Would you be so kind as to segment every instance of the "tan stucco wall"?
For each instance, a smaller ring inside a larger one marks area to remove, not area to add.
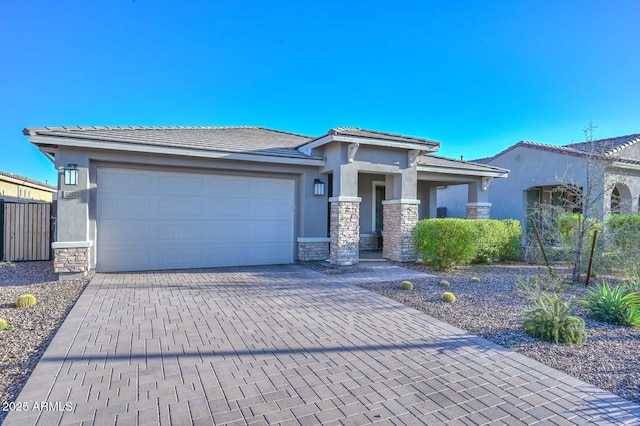
[[[24,185],[20,185],[15,183],[2,180],[0,175],[0,196],[15,198],[28,199],[42,201],[51,202],[53,198],[52,192],[47,191],[38,189],[30,186]],[[19,187],[27,191],[27,197],[19,197]]]

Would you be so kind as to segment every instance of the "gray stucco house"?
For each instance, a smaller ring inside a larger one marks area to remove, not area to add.
[[[553,145],[522,141],[491,157],[475,161],[489,166],[510,169],[509,179],[496,180],[491,185],[491,198],[496,201],[491,212],[492,218],[501,219],[517,219],[523,221],[529,216],[528,212],[537,204],[553,204],[558,205],[565,202],[559,189],[561,185],[571,184],[583,192],[589,180],[592,186],[590,192],[596,212],[592,212],[603,218],[612,213],[639,213],[640,183],[640,134],[630,135],[564,145]],[[447,208],[448,216],[458,216],[463,214],[462,206],[458,198],[464,188],[441,187],[438,192],[438,206]]]
[[[353,128],[334,128],[318,138],[258,127],[49,127],[25,129],[23,133],[54,163],[59,172],[57,239],[53,245],[55,269],[62,279],[85,274],[90,270],[105,272],[269,264],[328,259],[335,265],[353,265],[359,261],[359,250],[377,248],[379,231],[384,230],[383,257],[397,261],[415,260],[411,232],[419,219],[436,216],[437,188],[444,185],[465,185],[464,200],[467,218],[489,217],[490,209],[487,187],[491,179],[507,177],[508,171],[500,167],[470,163],[434,156],[440,144],[431,140]]]

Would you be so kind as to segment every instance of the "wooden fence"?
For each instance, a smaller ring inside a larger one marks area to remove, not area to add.
[[[4,261],[50,260],[52,236],[51,228],[52,218],[51,211],[52,203],[23,203],[5,202],[0,199],[0,259]]]

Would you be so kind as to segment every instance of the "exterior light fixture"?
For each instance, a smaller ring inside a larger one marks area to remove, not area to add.
[[[325,183],[321,181],[318,179],[314,179],[314,195],[319,196],[321,196],[325,194]]]
[[[78,173],[77,164],[68,164],[64,169],[64,184],[67,185],[78,185],[77,176]]]

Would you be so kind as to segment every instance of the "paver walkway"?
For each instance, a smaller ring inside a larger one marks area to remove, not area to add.
[[[315,424],[493,424],[639,424],[639,406],[383,297],[349,284],[365,282],[416,278],[420,273],[379,263],[370,272],[327,276],[295,265],[128,274],[98,274],[87,287],[36,368],[17,401],[30,410],[10,413],[4,425],[53,424],[173,424],[177,425],[246,424],[310,425]]]

